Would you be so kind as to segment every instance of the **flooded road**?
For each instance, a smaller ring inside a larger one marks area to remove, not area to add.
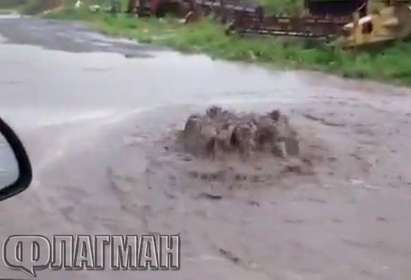
[[[348,81],[320,74],[288,71],[273,71],[245,64],[217,61],[201,55],[183,55],[169,50],[153,48],[122,39],[112,39],[93,32],[78,24],[23,18],[0,19],[0,68],[1,117],[10,123],[21,136],[33,161],[34,183],[25,193],[0,204],[0,235],[3,239],[12,234],[119,234],[153,232],[182,233],[182,270],[178,272],[39,272],[40,279],[112,279],[116,277],[123,279],[240,279],[407,279],[411,273],[409,262],[411,258],[411,175],[409,168],[411,129],[411,92],[403,88],[396,88],[375,83]],[[186,118],[192,113],[201,112],[212,103],[241,111],[265,111],[279,109],[290,114],[292,122],[301,131],[305,152],[310,155],[317,170],[310,176],[293,175],[266,182],[266,187],[253,190],[248,188],[224,192],[223,199],[216,201],[198,199],[198,193],[205,188],[213,188],[213,182],[199,182],[187,179],[181,170],[181,156],[169,153],[165,148],[176,129],[181,129]],[[0,277],[25,277],[21,273],[9,271],[1,264]],[[234,263],[221,253],[221,249],[232,253],[240,261]]]

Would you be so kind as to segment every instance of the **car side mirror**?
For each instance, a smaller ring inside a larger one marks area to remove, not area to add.
[[[0,201],[12,197],[25,190],[30,184],[32,180],[32,171],[30,161],[24,148],[21,141],[12,129],[0,118]]]

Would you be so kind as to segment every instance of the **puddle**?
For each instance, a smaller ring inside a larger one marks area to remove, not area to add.
[[[54,115],[63,116],[62,123],[67,116],[60,112],[89,112],[105,110],[124,112],[156,106],[164,106],[174,104],[200,104],[239,101],[252,96],[254,102],[278,102],[293,95],[296,81],[289,82],[297,78],[288,73],[274,73],[251,66],[214,61],[205,56],[187,56],[172,52],[161,51],[151,58],[128,59],[119,54],[107,53],[71,53],[41,49],[40,47],[23,45],[1,44],[0,49],[0,57],[16,58],[5,61],[8,71],[4,72],[0,81],[1,90],[4,100],[1,105],[6,113],[8,108],[15,108],[29,120],[37,121],[41,115],[46,119],[54,119]],[[293,84],[292,88],[286,85]],[[304,98],[301,94],[298,99]],[[41,110],[40,114],[35,112]]]

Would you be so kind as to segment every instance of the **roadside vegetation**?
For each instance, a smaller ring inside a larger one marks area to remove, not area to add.
[[[291,39],[281,40],[274,38],[244,38],[236,35],[226,36],[225,27],[208,18],[196,23],[184,25],[177,19],[170,17],[159,19],[153,18],[141,19],[122,14],[114,15],[102,12],[94,13],[89,12],[85,5],[80,9],[74,9],[73,5],[74,1],[64,0],[66,7],[46,16],[53,18],[61,19],[86,21],[99,30],[111,35],[125,37],[138,40],[139,42],[171,47],[184,52],[205,53],[215,58],[220,58],[230,60],[238,60],[294,69],[308,69],[338,74],[345,77],[371,79],[411,86],[411,60],[409,56],[411,52],[411,42],[399,42],[379,50],[355,51],[344,51],[334,45],[323,42],[304,41]],[[283,13],[297,11],[301,0],[260,0],[272,3],[271,10],[281,12],[282,5],[284,5]],[[122,0],[122,8],[126,8],[127,0]],[[109,1],[100,1],[100,3],[109,3]]]
[[[0,9],[4,9],[17,10],[22,13],[27,14],[37,14],[48,9],[55,7],[61,4],[63,2],[59,0],[0,0]],[[65,3],[69,4],[69,0]]]
[[[15,9],[25,4],[26,2],[26,0],[1,0],[0,3],[0,10],[4,10]]]
[[[4,9],[9,8],[10,8],[24,4],[27,1],[25,0],[1,0],[0,3],[0,8]]]
[[[59,0],[26,0],[26,2],[20,9],[21,12],[27,14],[37,14],[43,11],[57,7],[63,3]],[[69,0],[68,2],[67,0],[67,4],[69,3]],[[72,1],[70,1],[70,2],[74,2]]]

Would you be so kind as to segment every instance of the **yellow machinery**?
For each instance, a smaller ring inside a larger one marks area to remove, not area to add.
[[[410,3],[391,0],[388,2],[384,3],[384,6],[376,11],[360,17],[358,12],[354,14],[354,18],[353,22],[346,24],[343,28],[344,34],[342,42],[344,47],[348,48],[363,47],[370,46],[386,42],[397,40],[402,40],[411,37],[411,8]]]

